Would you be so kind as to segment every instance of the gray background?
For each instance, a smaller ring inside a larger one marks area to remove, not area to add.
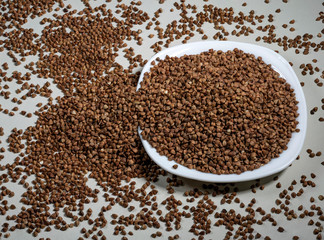
[[[320,88],[314,82],[314,78],[320,78],[320,73],[302,76],[299,66],[303,63],[312,63],[313,67],[318,66],[323,72],[324,57],[323,53],[310,51],[310,55],[295,54],[295,49],[284,51],[275,44],[269,45],[261,41],[257,43],[277,51],[287,60],[293,63],[293,67],[300,81],[306,82],[303,88],[307,103],[308,113],[315,105],[320,109],[314,115],[308,115],[308,126],[306,139],[298,161],[294,161],[291,167],[280,173],[278,181],[272,181],[272,176],[260,181],[266,188],[262,191],[258,189],[255,194],[251,192],[250,187],[255,181],[236,184],[241,189],[238,193],[239,198],[247,205],[252,198],[256,199],[255,209],[259,206],[270,212],[271,207],[275,206],[275,201],[278,197],[279,192],[288,187],[294,178],[298,183],[295,188],[297,192],[301,187],[299,183],[300,176],[304,174],[309,178],[311,173],[315,173],[317,177],[313,181],[317,184],[316,188],[307,187],[301,197],[291,200],[290,208],[297,210],[300,203],[310,207],[309,197],[314,196],[316,205],[324,206],[318,199],[318,194],[324,194],[324,178],[322,161],[324,161],[324,156],[309,159],[306,149],[310,148],[315,152],[323,150],[324,142],[324,123],[318,121],[318,117],[324,117],[324,113],[321,109],[321,100],[324,96],[324,87]],[[253,9],[257,15],[265,14],[265,20],[270,13],[274,15],[274,22],[270,23],[277,27],[276,32],[277,36],[286,35],[292,37],[309,33],[314,35],[314,41],[319,42],[324,40],[315,36],[323,29],[323,23],[315,20],[324,8],[321,1],[289,0],[287,4],[279,0],[270,0],[270,4],[265,4],[264,1],[254,0],[249,0],[246,7],[242,7],[243,2],[235,0],[227,1],[221,0],[207,2],[201,1],[185,1],[196,5],[201,9],[204,4],[212,4],[222,8],[232,6],[236,14],[240,11],[247,13]],[[316,239],[312,232],[316,226],[308,226],[309,217],[287,221],[283,214],[278,215],[274,214],[274,218],[278,223],[278,227],[273,227],[270,222],[266,222],[262,225],[254,225],[256,231],[260,232],[264,236],[268,235],[273,239],[292,239],[292,236],[297,235],[304,239]],[[173,8],[173,1],[166,0],[166,4],[160,5],[157,0],[152,1],[143,0],[143,5],[138,8],[149,13],[151,18],[158,8],[163,8],[164,11],[159,19],[161,27],[165,27],[167,23],[180,18],[177,11],[170,13],[168,9]],[[13,118],[0,112],[0,126],[4,127],[5,135],[1,137],[2,143],[0,147],[7,147],[5,140],[13,128],[23,129],[34,124],[36,117],[28,119],[17,113]],[[155,53],[148,47],[157,41],[156,36],[150,40],[147,36],[152,33],[156,35],[153,27],[148,31],[142,26],[143,45],[139,46],[132,42],[127,45],[135,48],[135,54],[141,54],[145,60],[152,57]],[[76,239],[81,235],[80,230],[83,226],[90,230],[88,223],[84,222],[77,228],[69,229],[64,232],[53,229],[50,233],[41,232],[37,238],[46,237],[53,239]],[[183,218],[181,223],[182,227],[179,231],[166,232],[163,223],[160,230],[164,233],[160,239],[166,239],[169,235],[179,234],[181,239],[190,239],[195,236],[188,232],[193,220]],[[194,187],[201,187],[202,183],[188,180],[184,180],[186,186],[175,188],[174,197],[186,204],[183,192]],[[37,111],[36,103],[41,102],[46,103],[45,98],[37,97],[24,102],[20,108],[32,112]],[[157,198],[159,203],[169,196],[165,188],[166,184],[165,177],[161,177],[160,181],[154,184],[159,191]],[[126,229],[133,231],[134,236],[128,236],[129,239],[147,239],[157,229],[148,229],[144,231],[135,231],[132,226]],[[24,190],[20,185],[9,183],[3,184],[16,192],[16,196],[9,200],[17,206],[21,206],[18,202],[21,194]],[[207,239],[223,239],[226,232],[225,227],[212,227],[212,233],[204,237]],[[240,37],[228,36],[228,40],[255,43],[255,38],[263,33],[255,30],[255,34]],[[0,63],[9,62],[9,72],[16,70],[24,72],[23,64],[17,67],[12,64],[11,60],[7,56],[5,51],[0,54]],[[221,195],[212,199],[218,206],[217,210],[233,208],[240,212],[244,213],[242,209],[239,209],[237,204],[228,204],[220,205]],[[33,27],[38,34],[42,28],[39,22],[42,18],[51,16],[53,12],[28,22],[24,27]],[[24,230],[17,230],[11,234],[10,239],[35,239]],[[122,235],[112,236],[114,226],[108,225],[102,230],[108,239],[121,239]],[[109,223],[112,213],[129,214],[127,210],[116,205],[111,211],[106,212],[106,217]],[[216,31],[211,24],[205,23],[202,28],[211,41]],[[97,203],[90,203],[95,218],[101,207],[106,204],[101,197]],[[80,1],[65,1],[66,5],[70,3],[73,9],[81,10],[84,6]],[[1,96],[0,103],[3,108],[10,109],[15,105]],[[15,155],[5,152],[5,159],[0,162],[3,166],[7,162],[12,162]],[[201,40],[202,35],[197,33],[189,42]],[[51,84],[55,97],[63,94]],[[100,5],[105,1],[94,1],[89,3],[94,7]],[[32,82],[43,84],[46,83],[33,76]],[[234,30],[235,24],[224,26],[230,32]],[[121,53],[117,60],[121,63],[127,64]],[[285,233],[278,233],[276,230],[280,226],[285,228]],[[114,9],[116,2],[107,3],[107,7]],[[95,181],[90,179],[87,185],[95,187]],[[146,182],[142,179],[137,179],[138,187]],[[275,186],[279,180],[283,187],[278,190]],[[290,26],[286,30],[280,26],[285,22]],[[182,39],[171,43],[170,47],[181,43]],[[18,213],[19,207],[15,210],[10,210],[9,214]],[[28,57],[26,64],[30,60],[35,61],[36,57]],[[5,221],[5,216],[0,216],[0,224]],[[14,82],[8,84],[11,89],[15,89]],[[291,26],[295,28],[296,32],[288,32]],[[280,14],[274,13],[277,8],[282,9]],[[297,21],[292,25],[287,23],[293,19]],[[319,61],[315,64],[311,62],[315,57]],[[267,20],[260,25],[268,25]],[[163,213],[167,211],[162,204]],[[133,212],[139,211],[139,205]],[[213,224],[216,220],[212,216]],[[128,0],[121,3],[129,3]]]

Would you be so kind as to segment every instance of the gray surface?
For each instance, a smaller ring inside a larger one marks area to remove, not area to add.
[[[324,96],[324,89],[316,86],[314,79],[320,77],[320,74],[302,76],[298,65],[311,62],[315,57],[319,61],[312,66],[318,66],[323,72],[324,58],[322,52],[313,52],[306,56],[302,54],[296,55],[293,48],[285,52],[275,44],[269,45],[260,41],[260,45],[276,50],[285,58],[294,64],[293,68],[301,81],[305,82],[304,91],[308,107],[308,111],[316,106],[320,109],[315,115],[309,115],[307,134],[304,146],[300,156],[300,160],[293,162],[292,166],[279,175],[279,180],[282,184],[282,189],[275,188],[276,183],[269,178],[260,180],[265,186],[264,191],[258,190],[254,195],[249,188],[253,182],[237,184],[241,190],[238,194],[239,198],[247,205],[252,198],[256,198],[255,210],[259,205],[268,211],[273,207],[280,191],[290,185],[292,180],[299,182],[301,174],[310,177],[310,173],[314,173],[318,176],[314,180],[317,185],[316,188],[305,188],[303,196],[292,200],[290,205],[294,210],[301,204],[311,206],[309,199],[312,195],[315,199],[315,204],[323,206],[323,202],[319,202],[317,196],[324,193],[324,178],[322,161],[324,161],[324,157],[309,158],[306,149],[311,148],[315,152],[323,150],[324,140],[324,123],[319,123],[318,118],[324,115],[321,109],[321,100]],[[323,9],[322,2],[318,0],[307,1],[301,0],[291,0],[286,4],[279,0],[270,0],[270,4],[266,4],[262,1],[256,0],[247,1],[247,7],[241,7],[242,2],[234,0],[230,1],[221,0],[217,1],[210,1],[206,4],[214,4],[220,7],[233,7],[235,12],[243,11],[245,14],[254,9],[257,15],[265,14],[265,20],[270,13],[275,16],[273,24],[278,27],[276,31],[277,35],[295,36],[299,34],[309,33],[314,35],[315,41],[319,42],[324,40],[316,37],[323,27],[322,22],[315,22],[315,19]],[[309,217],[288,222],[281,213],[274,216],[279,225],[275,228],[268,222],[260,226],[255,224],[255,230],[259,232],[264,236],[268,235],[273,239],[291,239],[295,235],[299,235],[303,239],[316,239],[313,234],[314,226],[308,226]],[[33,124],[36,118],[28,119],[17,114],[13,117],[0,113],[0,126],[4,127],[6,136],[1,137],[2,146],[6,147],[5,139],[13,128],[24,129]],[[157,0],[152,1],[144,0],[141,8],[152,16],[154,11],[161,7],[165,10],[159,20],[163,28],[171,20],[177,19],[177,12],[171,13],[167,10],[172,7],[173,1],[166,0],[165,5],[160,5]],[[80,231],[81,227],[91,228],[84,222],[77,228],[70,229],[64,232],[53,229],[50,233],[43,232],[36,238],[47,237],[54,239],[76,239],[81,236]],[[144,59],[148,59],[155,54],[149,46],[155,42],[156,38],[150,39],[145,37],[151,33],[155,34],[153,28],[149,31],[143,30],[143,46],[138,46],[133,43],[135,54],[142,54]],[[163,224],[160,225],[163,236],[159,239],[166,239],[169,235],[179,234],[181,239],[190,239],[195,236],[188,232],[193,220],[183,218],[181,223],[182,227],[178,232],[167,233]],[[185,187],[175,188],[175,197],[185,203],[183,192],[202,185],[198,182],[185,180]],[[156,229],[148,229],[144,231],[136,231],[131,227],[126,229],[134,231],[134,236],[128,236],[129,239],[147,239]],[[41,102],[46,103],[45,99],[38,97],[22,104],[20,109],[26,109],[30,112],[37,110],[36,103]],[[212,233],[206,236],[206,239],[223,239],[226,229],[222,226],[217,228],[212,226]],[[159,202],[163,200],[169,195],[165,189],[165,179],[161,178],[159,182],[155,184],[159,192],[157,198]],[[15,189],[16,196],[10,200],[18,206],[19,198],[24,189],[16,184],[8,183],[6,185],[10,189]],[[254,43],[259,33],[247,36],[237,37],[229,36],[228,40]],[[25,230],[18,230],[11,234],[11,239],[35,239],[30,235]],[[221,195],[213,199],[218,206],[217,210],[234,208],[243,213],[236,204],[219,205]],[[3,51],[0,55],[1,62],[8,61],[10,69],[24,72],[23,64],[18,67],[14,67]],[[296,32],[290,32],[280,26],[284,23],[288,23],[291,19],[295,19]],[[103,230],[108,239],[120,239],[121,236],[112,236],[113,227],[108,224]],[[40,19],[36,18],[28,23],[25,27],[34,27],[37,33],[42,29],[39,23]],[[126,210],[117,206],[105,214],[109,222],[111,213],[126,214]],[[211,41],[215,31],[211,24],[206,23],[203,28]],[[92,216],[96,216],[104,202],[102,198],[97,203],[89,205],[94,211]],[[6,152],[5,159],[1,161],[2,165],[13,160],[14,155]],[[14,105],[0,97],[1,106],[11,109]],[[82,9],[83,5],[78,1],[70,1],[73,8]],[[206,3],[202,1],[187,1],[187,3],[195,3],[201,7]],[[197,34],[189,42],[201,40],[201,35]],[[279,233],[275,230],[280,226],[285,228],[285,233]],[[54,96],[61,95],[60,91],[53,86]],[[90,4],[95,7],[105,1],[95,1]],[[181,39],[172,43],[171,46],[181,44]],[[89,186],[95,186],[95,181],[89,179]],[[139,186],[146,182],[142,179],[137,179]],[[235,23],[227,28],[227,30],[234,30]],[[0,216],[0,224],[5,221],[4,216]],[[117,61],[127,63],[120,56]],[[301,187],[299,183],[294,187],[297,191]],[[277,8],[281,8],[281,13],[275,14]],[[106,5],[112,8],[116,2]],[[11,89],[15,89],[14,83],[10,83]],[[33,82],[39,82],[35,76]],[[18,209],[9,213],[18,213]],[[163,212],[167,212],[163,205]],[[262,25],[267,25],[266,20]],[[214,223],[215,218],[211,218]]]

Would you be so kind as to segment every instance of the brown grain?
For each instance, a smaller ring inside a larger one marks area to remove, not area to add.
[[[230,173],[239,173],[257,168],[269,162],[272,158],[277,156],[285,149],[291,135],[296,128],[297,107],[291,102],[295,102],[293,91],[282,79],[278,79],[278,74],[272,71],[272,77],[278,82],[276,87],[282,88],[282,97],[276,99],[278,106],[268,105],[272,110],[264,110],[268,112],[275,111],[285,115],[291,121],[286,127],[287,136],[280,135],[280,145],[272,144],[271,149],[260,144],[253,138],[246,138],[247,146],[237,142],[237,134],[243,137],[251,136],[250,132],[242,132],[245,128],[240,116],[244,116],[247,121],[253,116],[257,116],[261,113],[254,112],[253,107],[248,111],[247,102],[258,105],[262,100],[262,94],[271,93],[271,88],[259,94],[257,92],[263,88],[260,82],[259,89],[252,99],[246,98],[245,91],[249,91],[250,86],[246,80],[242,79],[237,82],[234,78],[227,76],[223,69],[230,72],[234,62],[244,61],[245,56],[252,60],[245,63],[252,66],[260,63],[264,66],[259,74],[271,71],[260,59],[256,59],[236,49],[225,53],[212,51],[193,56],[187,56],[180,58],[166,58],[151,69],[150,73],[145,75],[139,94],[137,108],[139,112],[143,138],[149,141],[156,150],[161,154],[191,169],[219,174]],[[257,127],[255,122],[249,121],[250,127],[262,130],[264,141],[269,141],[266,136],[267,130],[262,128],[262,123],[273,124],[270,119],[257,117],[260,122]],[[225,85],[221,82],[211,83],[209,79],[217,79],[221,77],[225,81]],[[148,102],[156,107],[150,110],[146,106]],[[262,151],[263,158],[258,157],[258,151]],[[219,67],[220,59],[226,67]],[[231,112],[237,108],[240,103],[240,111]],[[230,95],[236,91],[236,99]],[[172,77],[172,82],[164,80]],[[226,86],[234,86],[233,90]],[[283,86],[287,86],[288,90],[284,90]],[[291,99],[284,99],[291,95]],[[251,76],[256,72],[250,72]],[[216,85],[216,89],[210,88]],[[238,97],[238,93],[244,94]],[[220,97],[214,99],[215,95]],[[242,69],[237,71],[246,71]]]

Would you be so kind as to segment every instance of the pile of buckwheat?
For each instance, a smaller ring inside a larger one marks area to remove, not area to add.
[[[199,54],[180,57],[167,57],[151,68],[149,73],[145,74],[139,91],[140,95],[137,108],[139,109],[139,121],[143,137],[161,154],[191,169],[218,174],[240,173],[258,168],[267,163],[273,158],[278,157],[281,152],[286,149],[293,132],[297,131],[297,103],[293,89],[283,78],[260,58],[255,57],[235,48],[234,50],[225,52],[212,50]]]
[[[322,3],[307,4],[301,1],[266,1],[255,4],[251,1],[240,3],[236,1],[220,2],[183,0],[146,2],[126,0],[71,1],[55,0],[5,0],[0,3],[0,238],[19,239],[145,239],[149,237],[164,239],[322,239],[324,218],[322,209],[321,172],[324,164],[320,145],[311,145],[306,142],[303,152],[288,170],[278,175],[245,183],[221,184],[207,184],[189,181],[166,173],[151,161],[142,146],[137,132],[138,126],[143,129],[143,136],[163,154],[190,168],[215,173],[238,173],[260,167],[285,150],[292,133],[298,130],[296,101],[293,90],[274,70],[260,59],[237,50],[226,52],[209,51],[200,55],[172,58],[157,62],[143,84],[139,93],[135,91],[141,69],[153,54],[173,45],[207,39],[258,42],[283,54],[291,54],[288,59],[300,78],[310,105],[310,122],[316,131],[311,131],[311,138],[318,143],[322,142],[324,99],[318,99],[323,85],[324,73],[320,57],[324,48]],[[294,4],[305,4],[305,10],[313,8],[311,17],[306,21],[301,18],[291,19]],[[313,28],[307,29],[307,21],[311,22]]]

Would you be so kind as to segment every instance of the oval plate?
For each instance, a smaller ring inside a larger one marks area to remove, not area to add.
[[[247,53],[253,54],[257,57],[261,57],[266,64],[271,64],[272,68],[280,74],[291,86],[294,89],[298,103],[298,111],[299,115],[297,119],[300,132],[294,132],[288,144],[288,149],[282,152],[278,158],[273,159],[268,163],[261,167],[252,171],[247,171],[240,174],[224,174],[218,175],[210,173],[206,173],[191,169],[179,164],[174,161],[169,161],[166,156],[161,156],[147,141],[142,138],[140,127],[138,130],[142,143],[147,153],[153,161],[165,170],[173,174],[192,179],[208,182],[238,182],[251,180],[261,178],[280,172],[286,168],[296,159],[302,148],[306,136],[307,120],[307,111],[305,97],[296,74],[288,62],[281,56],[272,50],[261,46],[245,43],[229,41],[200,41],[191,43],[175,46],[162,51],[153,56],[144,67],[141,73],[137,87],[137,91],[140,87],[140,84],[143,79],[144,73],[149,71],[152,66],[151,62],[157,58],[164,59],[167,55],[171,57],[180,57],[184,55],[192,55],[199,54],[210,49],[226,51],[237,48]],[[176,170],[172,166],[176,164],[179,166]]]

